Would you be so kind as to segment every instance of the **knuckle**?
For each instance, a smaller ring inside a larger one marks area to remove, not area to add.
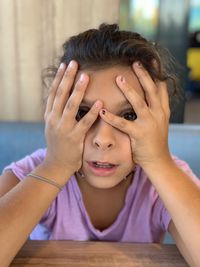
[[[99,112],[99,110],[95,107],[93,106],[88,113],[88,115],[89,117],[91,113],[92,116],[98,116]]]
[[[152,93],[153,96],[158,97],[159,96],[159,92],[157,87],[155,86],[154,85],[154,84],[150,86],[148,86],[147,91],[148,89],[150,96]]]
[[[166,117],[164,113],[162,112],[160,112],[159,115],[159,120],[161,121],[165,121]]]
[[[74,87],[74,91],[76,94],[80,94],[81,93],[81,89],[84,87],[82,83],[79,81],[78,80]]]
[[[65,126],[64,128],[62,124],[59,124],[56,129],[58,134],[59,134],[60,137],[66,137],[66,133]],[[67,135],[68,140],[69,140],[71,135]]]
[[[58,80],[62,79],[62,78],[64,74],[63,70],[59,68],[56,74],[55,79],[59,79]]]
[[[150,116],[150,111],[146,108],[141,108],[140,111],[140,113],[143,118],[143,119],[147,120]]]
[[[63,70],[59,69],[58,69],[55,76],[51,78],[53,79],[50,81],[52,81],[51,85],[50,89],[51,87],[51,90],[54,90],[56,86],[55,85],[59,83],[62,79],[64,75],[64,74]]]
[[[149,77],[150,76],[148,71],[142,66],[140,69],[141,69],[141,76],[145,77]]]
[[[55,84],[56,84],[56,81],[54,81],[50,87],[49,92],[49,96],[52,95],[54,96],[56,93],[57,88]]]
[[[88,79],[80,79],[76,82],[75,86],[75,90],[77,91],[81,91],[82,89],[86,89],[88,83]]]
[[[127,87],[126,90],[126,94],[131,96],[133,92],[133,89],[129,87]]]
[[[53,128],[55,127],[56,120],[54,115],[51,114],[50,116],[47,116],[46,121],[47,126],[48,124],[48,127]]]
[[[81,123],[84,129],[88,129],[94,122],[97,118],[98,117],[98,113],[97,110],[91,108],[89,112],[81,119]]]
[[[59,98],[63,96],[64,92],[64,91],[61,85],[60,85],[56,93],[56,97]]]
[[[82,118],[81,122],[84,128],[86,128],[90,126],[91,122],[91,120],[87,117],[89,116],[86,116]]]
[[[139,80],[145,79],[145,78],[149,77],[149,75],[147,71],[145,69],[141,68],[142,69],[138,72],[138,76]]]
[[[118,127],[124,129],[122,128],[126,128],[125,127],[127,123],[128,122],[124,119],[118,119],[115,123]]]
[[[162,123],[165,123],[169,120],[170,114],[171,113],[165,112],[164,110],[162,111],[158,114],[159,121]]]
[[[76,107],[76,103],[73,101],[69,99],[66,105],[66,108],[69,110],[71,110],[75,108]]]
[[[146,110],[147,103],[146,105],[146,102],[142,99],[138,98],[136,99],[135,100],[135,105],[139,108],[137,109]]]

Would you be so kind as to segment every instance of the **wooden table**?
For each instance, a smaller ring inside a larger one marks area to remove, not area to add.
[[[57,266],[62,267],[135,267],[184,267],[188,266],[180,254],[175,245],[144,244],[123,243],[103,242],[92,242],[58,241],[28,241],[20,251],[10,266],[11,267],[51,267]]]

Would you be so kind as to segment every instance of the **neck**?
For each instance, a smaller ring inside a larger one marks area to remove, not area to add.
[[[119,184],[112,188],[104,189],[96,188],[92,186],[84,179],[78,175],[76,177],[82,194],[83,202],[92,223],[96,229],[103,230],[110,226],[116,219],[119,213],[125,205],[126,194],[129,187],[133,179],[133,175],[134,174],[130,173],[127,178],[122,180]]]
[[[81,192],[84,193],[84,192],[101,195],[105,195],[113,193],[119,193],[120,191],[125,193],[132,182],[134,174],[134,172],[132,171],[124,178],[123,178],[121,182],[115,186],[111,188],[107,188],[105,189],[93,187],[92,185],[87,182],[87,180],[83,174],[79,172],[76,173],[75,176],[80,188]]]

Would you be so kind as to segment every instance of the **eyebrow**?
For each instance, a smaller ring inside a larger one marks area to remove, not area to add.
[[[129,101],[125,99],[117,103],[116,104],[117,107],[131,106],[130,102],[127,102]],[[88,106],[92,106],[93,105],[95,101],[93,101],[86,99],[82,99],[84,100],[80,103],[83,105],[83,104]]]

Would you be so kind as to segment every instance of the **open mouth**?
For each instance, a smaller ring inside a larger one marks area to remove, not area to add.
[[[115,167],[116,165],[111,163],[103,162],[93,161],[95,162],[91,162],[94,167],[98,168],[102,168],[107,169],[108,168],[109,169]]]
[[[105,162],[95,161],[92,161],[88,162],[88,164],[90,171],[94,174],[98,176],[108,176],[114,174],[114,173],[119,165],[113,164],[114,163]]]

